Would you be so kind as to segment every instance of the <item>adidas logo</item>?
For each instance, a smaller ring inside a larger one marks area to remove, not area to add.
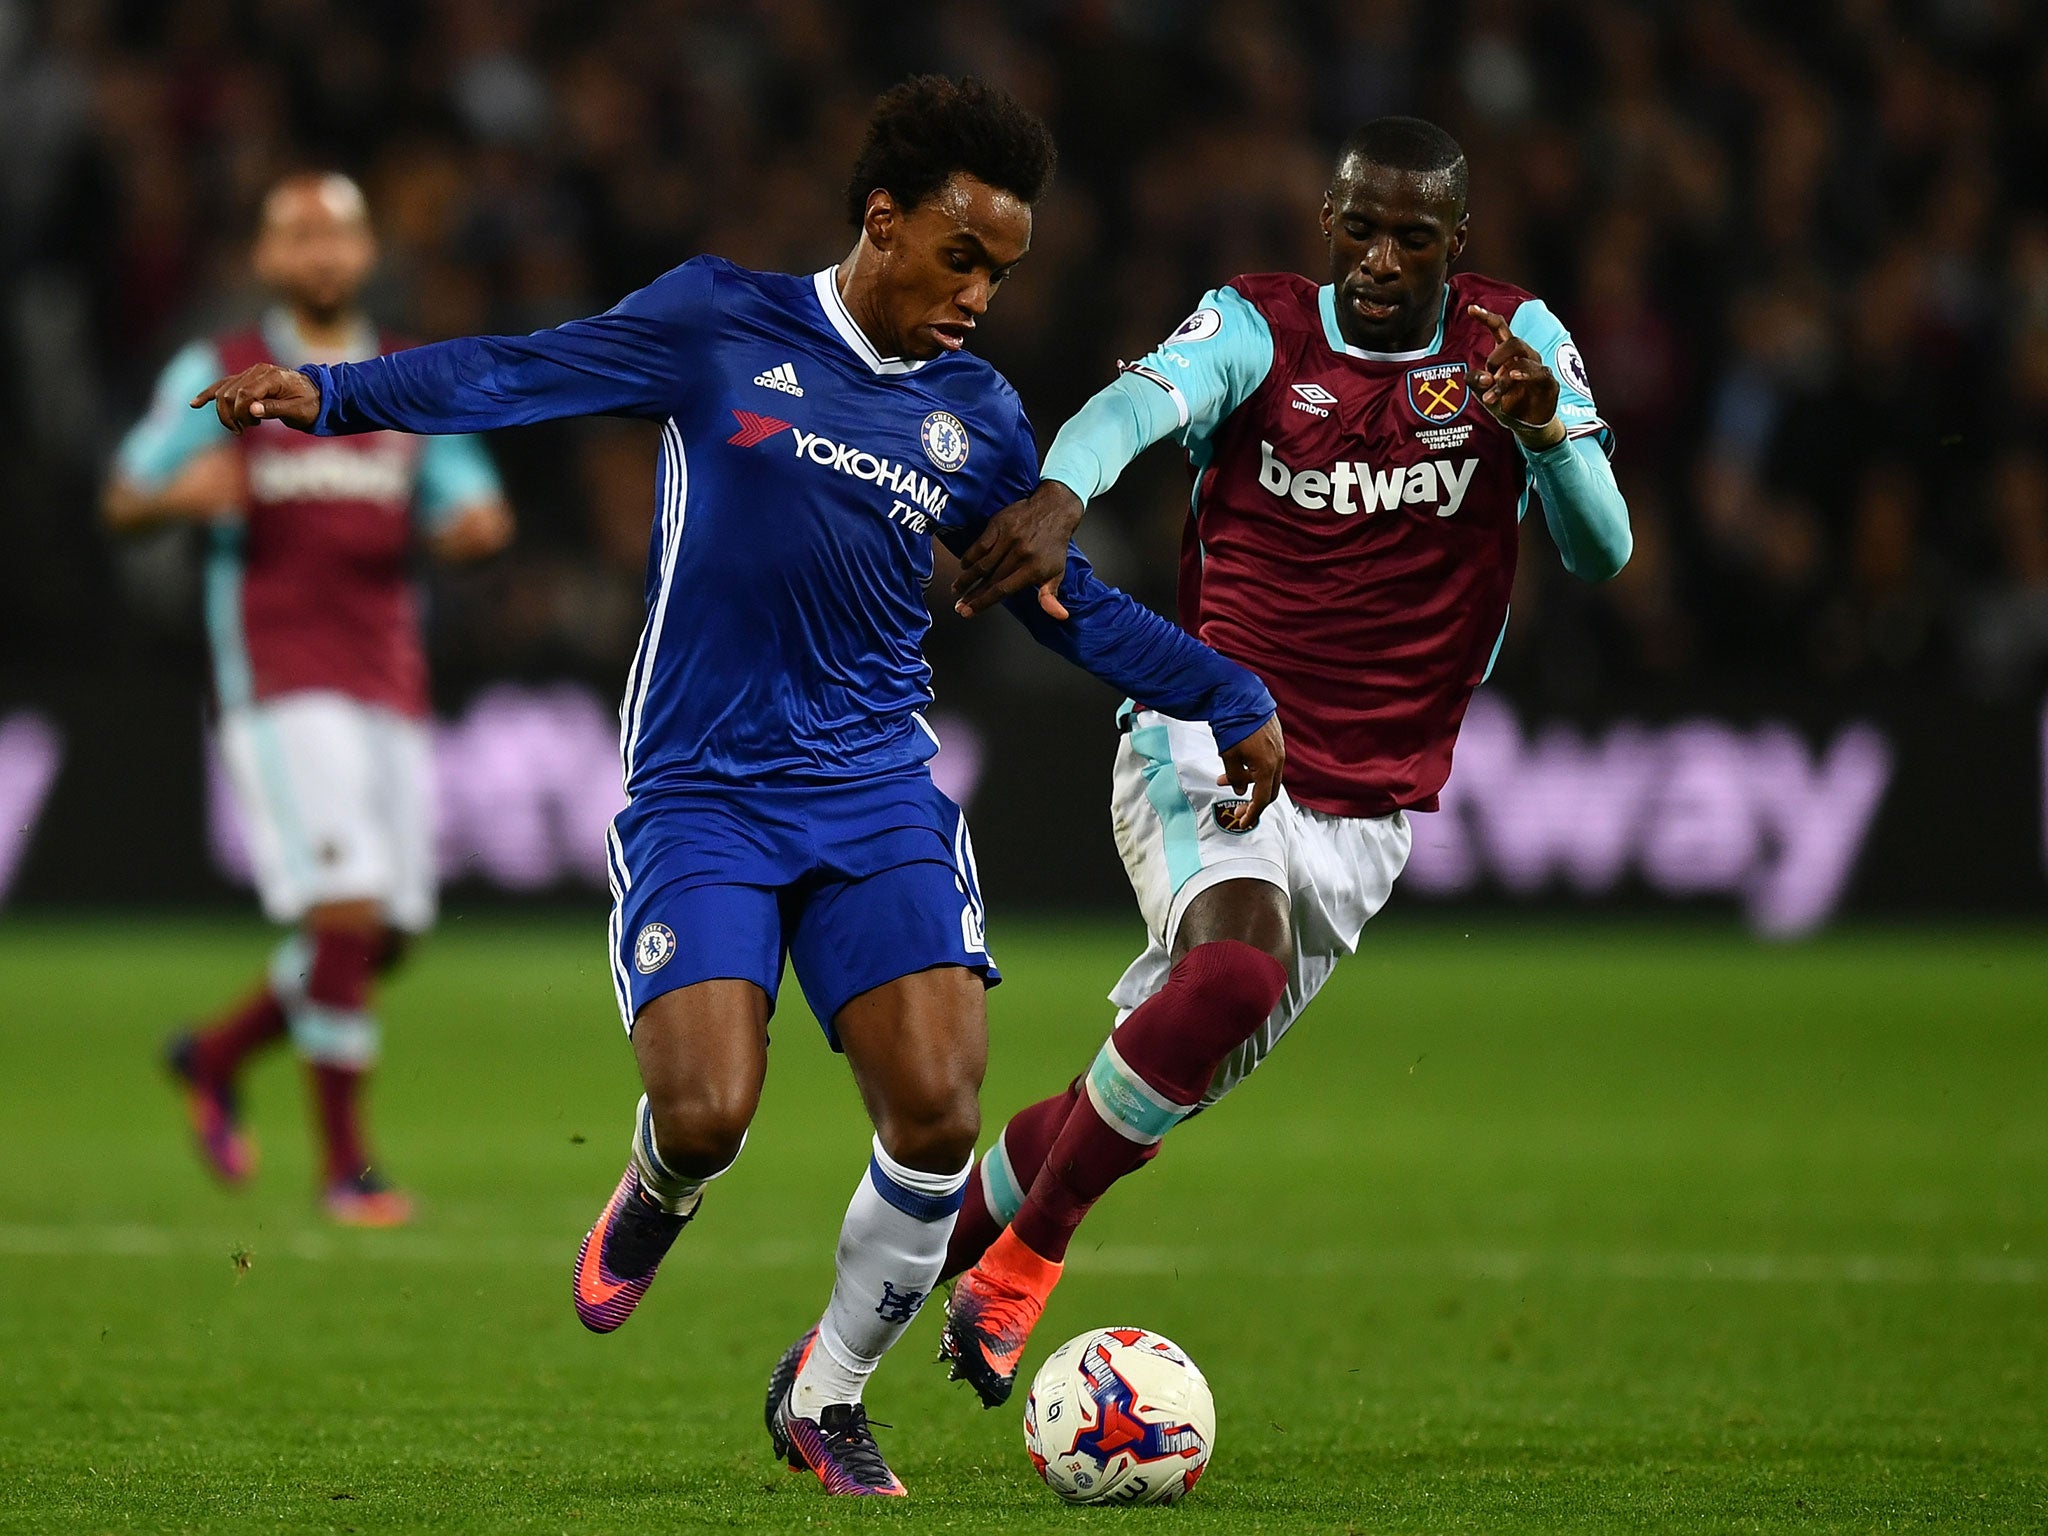
[[[782,363],[754,377],[752,382],[756,385],[780,391],[801,398],[804,393],[791,363]]]

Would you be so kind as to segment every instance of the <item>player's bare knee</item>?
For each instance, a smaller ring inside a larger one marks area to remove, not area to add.
[[[689,1177],[706,1177],[729,1166],[737,1156],[756,1107],[757,1095],[738,1086],[698,1082],[658,1091],[648,1088],[649,1111],[661,1160],[669,1167]]]
[[[1292,911],[1286,892],[1267,881],[1247,878],[1226,881],[1202,893],[1191,902],[1180,923],[1175,942],[1176,966],[1200,947],[1220,941],[1234,941],[1260,952],[1285,969],[1292,968],[1295,950]]]
[[[947,1093],[893,1106],[876,1127],[884,1148],[897,1163],[922,1172],[954,1173],[971,1157],[981,1126],[979,1099],[973,1087],[963,1087]]]

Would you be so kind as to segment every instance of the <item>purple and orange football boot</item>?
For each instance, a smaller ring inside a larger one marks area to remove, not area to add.
[[[195,1064],[195,1036],[190,1031],[173,1037],[164,1047],[165,1064],[185,1101],[196,1145],[203,1163],[223,1183],[233,1187],[245,1183],[255,1169],[256,1158],[254,1144],[241,1128],[238,1096],[232,1083],[200,1073]]]
[[[1007,1227],[979,1261],[955,1281],[948,1300],[946,1321],[941,1333],[939,1361],[951,1364],[950,1379],[969,1381],[986,1409],[1003,1405],[1011,1395],[1026,1345],[1061,1274],[1064,1264],[1040,1257]]]
[[[789,1402],[797,1376],[818,1338],[815,1326],[785,1350],[771,1374],[765,1410],[766,1424],[775,1454],[794,1470],[809,1470],[816,1474],[828,1496],[907,1496],[907,1490],[885,1462],[874,1439],[864,1405],[838,1404],[826,1406],[815,1420],[794,1416]]]
[[[407,1225],[413,1217],[413,1203],[407,1194],[391,1185],[370,1169],[365,1169],[355,1175],[329,1182],[322,1193],[322,1205],[328,1219],[338,1225],[369,1229],[390,1229]]]
[[[630,1163],[606,1207],[583,1240],[573,1273],[573,1299],[579,1321],[592,1332],[609,1333],[624,1324],[654,1280],[659,1264],[696,1209],[680,1215],[664,1211],[642,1192],[637,1169]]]

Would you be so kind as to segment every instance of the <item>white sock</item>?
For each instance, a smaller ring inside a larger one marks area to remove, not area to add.
[[[636,1110],[631,1149],[632,1162],[638,1172],[641,1186],[663,1210],[675,1215],[687,1215],[694,1212],[701,1200],[703,1188],[733,1164],[704,1177],[692,1177],[672,1170],[663,1162],[657,1145],[647,1097],[643,1093]],[[745,1138],[744,1133],[740,1144],[743,1151]]]
[[[937,1281],[973,1161],[951,1174],[932,1174],[906,1168],[891,1158],[876,1137],[869,1166],[850,1202],[838,1242],[835,1286],[814,1347],[792,1390],[792,1410],[797,1417],[814,1418],[828,1404],[859,1403],[867,1378],[910,1323]]]

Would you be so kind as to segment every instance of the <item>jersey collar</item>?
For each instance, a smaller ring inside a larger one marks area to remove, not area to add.
[[[324,356],[315,358],[305,342],[290,312],[281,306],[268,309],[262,317],[260,327],[266,347],[278,364],[290,368],[309,362],[360,362],[376,357],[379,351],[377,332],[366,322],[360,321],[352,328],[342,356]]]
[[[826,318],[851,350],[877,375],[902,375],[912,373],[925,366],[925,362],[882,357],[851,316],[838,289],[836,266],[824,268],[814,275],[813,284],[819,302]]]
[[[1335,304],[1334,285],[1325,285],[1319,289],[1318,302],[1326,340],[1331,349],[1343,355],[1368,361],[1397,363],[1421,361],[1435,355],[1443,346],[1445,334],[1445,318],[1450,296],[1447,283],[1436,332],[1428,346],[1418,350],[1397,352],[1379,352],[1353,347],[1346,342],[1338,325]]]

